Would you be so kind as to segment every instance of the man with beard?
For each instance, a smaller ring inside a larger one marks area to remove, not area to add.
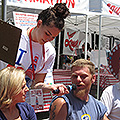
[[[53,99],[50,106],[50,117],[49,115],[50,120],[109,120],[106,116],[105,114],[107,110],[107,108],[99,101],[89,94],[89,93],[92,83],[94,83],[96,78],[95,77],[95,66],[91,61],[83,59],[78,59],[72,64],[71,69],[72,75],[71,73],[71,77],[72,85],[73,83],[76,87],[76,89],[72,89],[69,94],[66,94],[62,96],[57,96],[54,98]]]

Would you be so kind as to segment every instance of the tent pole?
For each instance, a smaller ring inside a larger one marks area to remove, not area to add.
[[[88,33],[88,40],[90,43],[91,48],[92,48],[92,44],[91,33]]]
[[[98,60],[98,72],[97,85],[97,99],[99,99],[99,92],[100,78],[100,55],[101,41],[101,30],[102,18],[100,14],[99,19],[99,47]]]
[[[59,63],[60,59],[59,61],[60,57],[60,46],[61,36],[61,32],[60,31],[59,36],[58,49],[58,54],[57,65],[57,69],[59,69]]]
[[[95,51],[96,39],[96,32],[94,32],[94,49]]]
[[[85,30],[86,37],[85,40],[85,59],[87,59],[87,47],[88,35],[88,15],[86,15],[86,19]]]
[[[7,4],[6,6],[7,2],[6,0],[2,0],[2,18],[1,19],[5,21],[6,21],[7,8]]]

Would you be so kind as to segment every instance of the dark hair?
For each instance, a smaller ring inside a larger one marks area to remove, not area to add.
[[[82,59],[85,59],[85,54],[82,53],[81,56]],[[89,54],[88,56],[87,54],[87,61],[90,57]]]
[[[92,48],[91,50],[90,45],[91,44],[87,43],[87,51],[88,49],[91,53]],[[83,43],[82,48],[84,46],[85,48],[85,41],[84,44]]]
[[[57,3],[53,6],[55,7],[51,7],[44,10],[39,14],[37,21],[42,20],[42,24],[44,25],[58,28],[59,30],[63,30],[62,29],[64,26],[64,20],[69,14],[70,13],[68,8],[67,8],[65,3]]]

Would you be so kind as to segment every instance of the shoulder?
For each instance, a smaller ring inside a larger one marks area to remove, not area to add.
[[[51,105],[52,106],[54,106],[50,108],[52,109],[55,105],[56,108],[61,108],[64,104],[65,106],[66,102],[64,98],[63,97],[59,97],[59,96],[55,99],[54,100]]]
[[[92,96],[90,96],[89,108],[90,106],[95,112],[95,114],[97,114],[101,117],[99,118],[103,118],[106,112],[107,112],[107,108],[100,100],[96,99]]]
[[[27,33],[27,29],[22,29],[21,38],[22,39],[23,39],[28,41],[29,37]]]
[[[66,99],[65,95],[61,96],[55,96],[51,102],[50,106],[50,110],[52,105],[53,106],[56,104],[60,104],[61,105],[66,104]]]
[[[26,102],[20,102],[22,103],[17,103],[18,106],[23,107],[33,107]]]
[[[106,112],[107,109],[105,105],[99,100],[90,95],[89,94],[90,100],[90,104],[92,102],[95,106],[95,107],[100,109],[100,110],[104,109]]]
[[[60,108],[60,107],[64,106],[67,112],[68,110],[69,112],[70,107],[69,94],[64,94],[66,95],[59,96],[55,96],[52,101],[50,105],[50,110],[53,109],[53,106],[58,105],[56,107]]]
[[[25,102],[21,103],[17,103],[17,106],[23,110],[23,109],[27,111],[34,111],[33,107],[27,103]]]
[[[44,44],[46,51],[50,50],[50,51],[55,52],[55,48],[53,46],[50,42],[48,42]],[[54,51],[52,51],[52,50],[53,50]]]
[[[55,99],[53,103],[58,105],[59,107],[66,103],[65,99],[62,97],[57,97],[59,98]]]
[[[113,89],[113,86],[115,86],[115,85],[111,85],[107,87],[106,88],[104,91],[109,91]]]
[[[63,99],[65,98],[60,97],[56,97],[56,100],[55,98],[50,107],[49,114],[50,112],[50,114],[49,118],[52,119],[53,119],[53,118],[57,120],[66,119],[67,115],[67,105],[65,100]]]
[[[0,120],[7,120],[5,116],[4,115],[0,109]]]
[[[27,33],[27,29],[22,29],[22,31],[21,35],[24,36],[28,36]]]
[[[52,106],[53,103],[57,103],[64,104],[65,102],[65,97],[63,96],[55,96],[52,101],[51,104]]]
[[[46,59],[48,57],[49,58],[50,57],[54,57],[55,59],[56,53],[55,49],[50,42],[48,42],[44,44],[45,48]]]
[[[34,110],[32,106],[25,102],[21,103],[17,103],[17,105],[16,105],[18,108],[20,112],[20,115],[22,118],[23,119],[29,118],[31,120],[37,120],[37,118]]]
[[[24,46],[29,40],[29,36],[27,34],[27,30],[25,29],[23,29],[21,35],[20,41],[20,45]]]
[[[92,96],[92,95],[89,94],[89,102],[93,102],[94,100],[94,102],[99,104],[100,101]]]
[[[112,99],[111,100],[116,96],[117,97],[120,91],[120,83],[117,83],[117,84],[109,86],[103,91],[101,96],[101,100],[106,99],[110,99],[108,100]]]
[[[111,85],[107,87],[104,89],[102,94],[106,94],[106,93],[110,94],[114,91],[112,90],[117,88],[117,84],[114,85]]]

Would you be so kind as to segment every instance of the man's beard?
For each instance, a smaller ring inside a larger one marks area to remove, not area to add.
[[[74,95],[79,98],[83,98],[87,96],[89,94],[90,90],[91,87],[89,85],[89,87],[82,89],[77,90],[77,88],[74,92]]]
[[[85,93],[88,93],[88,90],[86,89],[82,89],[80,90],[75,92],[77,97],[83,97],[87,94]]]

